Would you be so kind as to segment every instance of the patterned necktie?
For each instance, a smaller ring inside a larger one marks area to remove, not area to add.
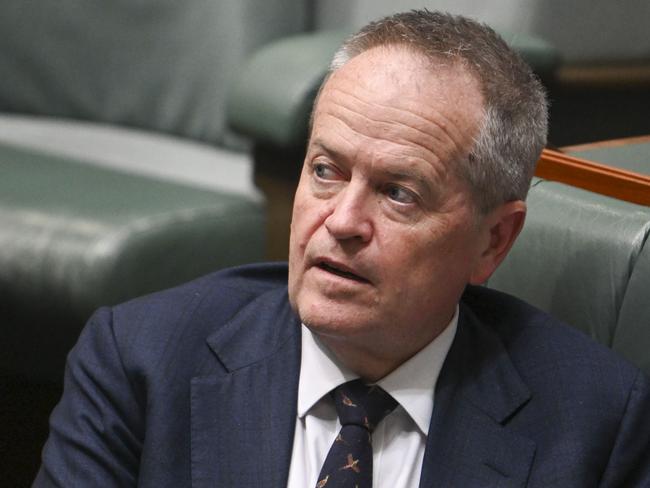
[[[372,454],[371,433],[379,422],[397,406],[397,402],[386,392],[378,386],[367,386],[359,379],[338,386],[332,393],[341,425],[341,429],[330,449],[324,463],[315,488],[372,488]]]

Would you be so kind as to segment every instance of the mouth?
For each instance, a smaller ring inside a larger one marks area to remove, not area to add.
[[[371,283],[367,279],[363,277],[356,274],[344,266],[339,264],[325,261],[320,261],[315,265],[319,268],[325,271],[336,275],[344,278],[356,281],[360,283]]]

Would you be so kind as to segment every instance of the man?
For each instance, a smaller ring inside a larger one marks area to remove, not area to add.
[[[378,487],[569,486],[649,486],[650,476],[650,386],[640,372],[580,334],[514,298],[480,287],[508,253],[524,222],[526,192],[547,131],[544,92],[527,67],[492,31],[467,19],[416,10],[369,25],[340,48],[315,104],[309,145],[294,204],[288,273],[283,264],[246,267],[214,274],[180,287],[96,313],[69,357],[65,393],[54,414],[36,486],[142,486],[281,487],[374,486]],[[353,409],[375,394],[382,396],[384,414],[363,416],[363,426],[343,419],[345,408]],[[353,485],[340,484],[340,476],[350,476]],[[337,448],[343,456],[332,464]]]

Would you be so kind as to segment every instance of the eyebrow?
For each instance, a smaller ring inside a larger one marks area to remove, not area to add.
[[[380,168],[379,172],[394,181],[400,182],[401,181],[413,181],[424,194],[429,197],[433,195],[432,183],[418,171],[414,171],[409,169],[404,169],[396,170]]]
[[[335,159],[339,160],[343,159],[347,159],[345,155],[341,152],[334,149],[330,147],[319,139],[309,140],[308,147],[308,153],[315,146]]]
[[[395,181],[403,181],[407,180],[415,182],[421,190],[431,196],[434,194],[431,182],[419,171],[408,168],[401,168],[397,169],[387,168],[382,165],[377,170],[382,176]],[[314,146],[327,154],[327,156],[339,161],[347,161],[349,158],[342,152],[330,147],[320,139],[317,138],[310,141],[308,146],[310,151]]]
[[[419,181],[425,184],[429,183],[420,171],[415,171],[409,168],[392,169],[381,167],[379,171],[384,174],[398,180],[411,179]],[[349,159],[344,153],[328,146],[327,144],[318,139],[309,142],[309,147],[310,149],[315,146],[335,159],[340,160],[345,160]],[[386,160],[390,158],[382,158]]]

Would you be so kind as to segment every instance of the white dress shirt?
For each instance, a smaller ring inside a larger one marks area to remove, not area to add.
[[[394,371],[376,383],[387,391],[398,403],[397,408],[380,422],[372,435],[373,453],[373,488],[418,488],[430,420],[434,405],[435,386],[442,366],[453,341],[457,328],[458,308],[450,323],[438,337]],[[328,393],[339,385],[359,377],[339,363],[333,355],[308,328],[302,325],[302,350],[296,426],[287,488],[314,488],[323,463],[332,444],[341,427],[332,399]]]

